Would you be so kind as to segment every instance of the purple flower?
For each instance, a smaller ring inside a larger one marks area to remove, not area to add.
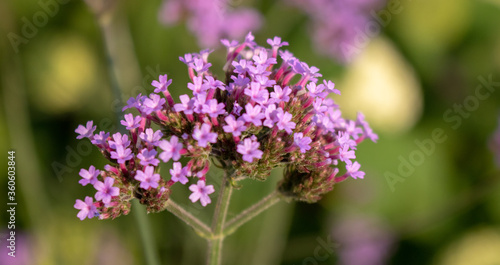
[[[144,166],[150,165],[158,166],[158,165],[160,161],[157,159],[156,158],[157,152],[155,149],[149,150],[146,148],[144,148],[137,156],[140,160],[140,164]]]
[[[189,188],[192,193],[189,197],[189,198],[193,203],[199,200],[202,205],[202,206],[206,206],[207,204],[211,203],[211,198],[210,200],[209,194],[211,194],[215,191],[213,185],[210,185],[206,186],[205,181],[201,180],[200,180],[195,184],[191,185]]]
[[[202,112],[208,114],[210,117],[215,118],[219,115],[222,115],[226,113],[225,108],[224,110],[225,104],[223,103],[217,103],[219,102],[215,99],[210,99],[212,100],[208,100],[207,103],[202,106]]]
[[[259,64],[255,66],[250,65],[248,71],[249,69],[249,73],[255,77],[261,75],[266,75],[266,76],[271,74],[271,72],[269,71],[267,71],[267,66],[265,65],[261,65]]]
[[[205,93],[208,88],[208,86],[204,85],[203,82],[203,77],[199,76],[200,77],[197,76],[193,77],[193,83],[188,83],[188,88],[193,91],[193,95],[202,94],[200,93]]]
[[[243,160],[248,162],[250,163],[252,162],[254,158],[261,159],[262,157],[263,152],[262,151],[258,149],[260,145],[260,143],[249,138],[247,138],[237,146],[237,152],[243,155]]]
[[[148,128],[145,130],[146,131],[139,134],[140,139],[147,143],[151,145],[156,146],[158,145],[160,140],[163,135],[163,133],[159,130],[158,129],[155,133],[152,128]]]
[[[325,99],[320,98],[316,98],[313,103],[313,107],[316,113],[323,113],[327,111],[328,109],[328,107],[323,104],[324,100]]]
[[[84,201],[77,199],[74,205],[74,208],[80,210],[77,216],[80,220],[85,220],[83,219],[88,218],[90,219],[97,215],[98,215],[98,213],[96,207],[93,203],[93,198],[88,196],[86,196]]]
[[[289,61],[293,61],[295,58],[292,53],[287,50],[283,51],[281,51],[279,52],[280,56],[285,63],[288,63]]]
[[[272,64],[276,64],[277,63],[276,58],[268,58],[268,55],[266,50],[264,49],[256,49],[256,52],[258,52],[258,54],[254,55],[252,58],[256,64],[265,65],[263,66],[268,66]]]
[[[284,86],[286,87],[282,89],[281,86],[277,85],[275,85],[274,88],[274,92],[271,92],[271,96],[273,104],[274,103],[287,102],[290,100],[289,96],[291,92],[291,90],[288,86]]]
[[[241,37],[249,31],[258,29],[260,25],[261,16],[256,10],[247,8],[236,8],[229,5],[230,2],[214,0],[194,1],[172,0],[164,2],[159,15],[162,22],[168,25],[171,25],[177,22],[182,18],[186,17],[189,28],[196,36],[200,46],[208,47],[212,47],[218,44],[221,37],[226,36],[233,38]],[[223,44],[234,49],[237,43],[222,40]]]
[[[355,153],[353,150],[349,150],[349,146],[345,145],[339,150],[339,156],[340,160],[348,164],[352,163],[351,162],[350,159],[352,159],[356,158]]]
[[[122,109],[122,111],[125,111],[126,109],[133,108],[140,109],[140,105],[141,106],[143,101],[146,97],[141,95],[143,94],[141,93],[139,94],[138,94],[136,98],[132,97],[128,99],[127,104]]]
[[[259,83],[253,82],[250,84],[250,88],[246,88],[243,93],[248,96],[254,101],[260,104],[262,104],[266,103],[269,97],[269,93],[266,88],[262,89],[261,90],[261,86]]]
[[[300,149],[301,153],[306,153],[306,151],[311,149],[310,145],[309,145],[312,141],[310,137],[303,137],[303,133],[299,132],[301,133],[295,133],[294,136],[294,142]]]
[[[274,80],[270,80],[267,76],[263,75],[258,75],[254,77],[254,81],[256,81],[259,85],[260,83],[261,88],[265,88],[270,87],[276,84],[276,81]]]
[[[256,126],[261,126],[262,124],[262,119],[265,118],[265,114],[261,112],[261,106],[257,105],[253,106],[249,103],[248,102],[245,106],[246,113],[241,116],[246,122],[250,122],[254,124]]]
[[[309,91],[309,95],[313,97],[325,98],[328,94],[327,92],[323,92],[323,91],[325,88],[324,84],[316,85],[316,83],[310,82],[306,87]]]
[[[212,133],[211,130],[211,126],[208,124],[204,123],[203,125],[202,123],[201,130],[198,125],[194,130],[193,135],[192,135],[194,139],[198,141],[198,145],[201,147],[207,147],[209,142],[212,143],[216,143],[217,141],[217,137],[218,137],[217,133]]]
[[[345,120],[339,117],[337,121],[334,120],[336,119],[332,118],[332,121],[336,122],[338,124],[341,129],[343,129],[349,134],[356,140],[359,138],[359,134],[361,134],[363,133],[363,129],[357,126],[355,122],[351,120]]]
[[[282,42],[280,37],[275,36],[274,39],[267,39],[267,43],[272,46],[273,49],[275,49],[279,48],[283,46],[287,46],[289,45],[288,42]]]
[[[152,113],[153,112],[162,110],[164,105],[167,101],[165,99],[156,94],[152,94],[149,96],[150,97],[145,99],[143,105],[140,107],[142,107],[142,111],[148,115]]]
[[[328,93],[334,93],[339,95],[341,94],[339,90],[337,89],[335,89],[335,85],[332,81],[328,80],[327,82],[327,80],[323,80],[323,82],[326,88],[325,88]]]
[[[129,146],[131,142],[128,139],[128,135],[126,134],[122,135],[121,133],[116,133],[114,134],[113,135],[113,140],[109,140],[109,144],[110,148],[115,149],[116,149],[117,146],[127,147]]]
[[[194,58],[193,62],[189,63],[189,67],[193,68],[198,74],[208,71],[208,70],[211,65],[211,63],[206,63],[200,58]]]
[[[245,75],[240,75],[236,76],[231,76],[231,78],[234,82],[231,85],[235,86],[244,87],[250,83],[250,79],[249,78],[244,76]]]
[[[247,128],[248,127],[244,126],[244,122],[240,120],[236,120],[234,116],[231,114],[224,118],[227,124],[228,125],[223,126],[223,130],[227,133],[231,133],[234,135],[233,136],[237,137],[241,135],[241,132],[245,131]]]
[[[214,77],[210,76],[205,76],[205,80],[203,84],[210,89],[214,89],[218,88],[223,91],[226,90],[225,84],[221,81],[215,79]]]
[[[93,135],[93,132],[96,130],[96,126],[93,126],[93,121],[88,121],[86,125],[87,126],[79,125],[75,131],[75,132],[79,134],[76,138],[77,139],[81,139],[85,137],[91,139]]]
[[[252,65],[252,62],[244,59],[240,59],[239,61],[233,61],[232,64],[235,67],[234,72],[244,76],[248,71],[250,66]]]
[[[188,53],[183,56],[185,57],[179,57],[179,60],[185,64],[188,65],[193,61],[193,54],[189,53]]]
[[[361,165],[356,161],[354,163],[348,164],[346,166],[346,170],[347,170],[346,174],[350,175],[351,177],[355,179],[359,178],[363,179],[365,174],[363,171],[359,171]]]
[[[356,123],[362,126],[365,136],[369,138],[374,142],[376,142],[378,139],[378,135],[374,133],[373,132],[373,131],[369,125],[365,120],[365,116],[361,113],[358,113]]]
[[[266,108],[265,115],[266,119],[265,120],[263,123],[263,125],[269,127],[269,128],[273,128],[277,120],[276,114],[278,113],[276,110],[276,106],[275,104],[271,104]]]
[[[154,173],[154,169],[156,169],[152,166],[146,166],[144,171],[140,170],[138,170],[135,176],[135,179],[141,182],[140,187],[147,190],[150,188],[157,188],[159,185],[160,175]]]
[[[337,140],[338,146],[347,146],[352,149],[355,149],[356,143],[355,141],[351,139],[350,134],[346,132],[339,132],[338,135]]]
[[[94,167],[95,166],[90,166],[89,170],[83,169],[80,170],[79,175],[84,179],[82,179],[78,182],[83,186],[85,186],[90,183],[92,185],[93,185],[98,181],[97,177],[100,173],[101,172]]]
[[[234,49],[235,48],[239,45],[239,42],[235,40],[228,41],[230,40],[227,39],[221,39],[221,42],[226,48],[227,46],[228,52],[232,52]]]
[[[172,175],[171,180],[175,182],[179,182],[184,185],[185,184],[188,182],[188,178],[186,176],[190,175],[189,174],[187,167],[185,167],[183,168],[181,163],[179,162],[174,162],[173,165],[173,169],[170,169],[170,174]]]
[[[276,125],[277,125],[279,130],[283,130],[283,129],[289,134],[293,133],[292,132],[292,129],[294,129],[296,125],[294,122],[291,122],[292,116],[291,114],[287,112],[283,112],[283,111],[280,107],[277,111],[279,112],[276,115],[277,121]]]
[[[203,107],[206,103],[207,98],[207,94],[205,93],[199,93],[201,94],[196,94],[196,96],[194,98],[194,106],[193,110],[195,113],[199,113],[199,114],[203,113],[202,111]]]
[[[99,181],[94,185],[94,187],[97,191],[95,195],[96,202],[97,201],[101,201],[106,205],[110,203],[113,196],[118,196],[119,194],[119,188],[117,187],[113,187],[114,181],[114,179],[110,177],[106,177],[104,181],[104,183]]]
[[[165,75],[160,75],[159,78],[159,82],[155,80],[150,84],[155,87],[157,88],[154,91],[154,93],[166,92],[168,88],[168,86],[172,83],[172,79],[168,80],[166,73]]]
[[[172,157],[175,162],[179,160],[181,156],[181,152],[183,148],[183,147],[182,143],[179,143],[179,138],[175,135],[171,137],[170,141],[164,140],[163,140],[159,143],[159,147],[164,151],[159,156],[160,160],[161,158],[163,162],[168,162]]]
[[[122,120],[121,123],[124,127],[125,125],[127,130],[131,130],[139,127],[140,126],[141,118],[140,116],[137,116],[134,118],[133,114],[129,113],[129,114],[124,115],[125,120]]]
[[[177,112],[181,112],[181,111],[188,115],[189,114],[193,114],[194,104],[194,100],[193,100],[187,95],[182,95],[178,98],[180,98],[181,102],[180,104],[175,104],[174,106],[174,110]]]
[[[110,134],[103,131],[98,132],[100,133],[94,135],[92,140],[91,141],[92,144],[97,145],[105,145],[108,137],[109,137]]]
[[[116,159],[118,163],[122,164],[129,160],[133,158],[132,152],[131,149],[127,148],[125,148],[121,145],[116,145],[116,151],[112,151],[110,152],[111,156],[112,159]]]

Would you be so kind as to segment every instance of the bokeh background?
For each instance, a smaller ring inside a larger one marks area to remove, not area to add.
[[[223,264],[281,264],[286,265],[317,264],[371,265],[379,264],[500,265],[500,173],[495,154],[500,155],[500,145],[493,144],[500,113],[500,52],[500,0],[409,0],[395,1],[401,12],[390,14],[380,32],[366,40],[348,63],[321,51],[313,37],[315,15],[285,0],[246,0],[229,2],[230,8],[251,7],[263,15],[260,29],[254,32],[258,43],[264,45],[267,38],[279,36],[290,43],[289,50],[302,60],[321,69],[324,78],[332,80],[343,94],[334,98],[340,104],[345,116],[354,118],[357,111],[363,111],[380,138],[377,143],[365,142],[358,147],[357,156],[366,175],[364,180],[350,179],[340,184],[317,204],[281,202],[243,227],[226,240]],[[165,73],[175,81],[170,89],[175,99],[187,92],[188,75],[185,66],[177,57],[203,49],[196,36],[184,22],[166,26],[161,21],[162,1],[59,1],[49,10],[43,4],[51,1],[6,0],[0,2],[0,88],[0,128],[1,172],[7,172],[7,150],[15,150],[17,167],[16,261],[6,255],[8,212],[1,211],[1,264],[51,265],[118,264],[146,264],[146,252],[159,264],[204,264],[206,243],[168,211],[145,216],[145,209],[135,206],[129,215],[113,220],[78,220],[73,203],[91,193],[91,188],[78,185],[78,171],[93,164],[101,168],[106,162],[97,150],[84,141],[76,141],[75,127],[93,119],[99,130],[116,131],[116,112],[130,96],[152,92],[151,81]],[[229,214],[234,215],[274,189],[281,172],[277,169],[266,182],[244,181],[242,190],[235,191]],[[225,59],[225,49],[219,45],[210,56],[214,71],[221,68]],[[213,207],[202,208],[190,205],[189,210],[208,222]],[[2,208],[6,207],[7,174],[1,174],[0,189]],[[142,231],[138,224],[148,222],[152,235],[148,244],[143,243]],[[177,201],[188,206],[187,196],[179,192]],[[115,84],[121,88],[122,95],[113,94],[111,87]],[[389,10],[383,4],[373,11]]]

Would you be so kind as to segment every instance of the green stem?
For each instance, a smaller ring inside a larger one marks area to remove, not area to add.
[[[198,235],[204,238],[211,238],[212,233],[209,227],[204,223],[183,208],[179,205],[170,199],[165,203],[165,208],[180,219],[193,228]]]
[[[230,199],[232,191],[232,186],[229,180],[230,177],[233,173],[232,169],[225,172],[225,173],[220,189],[217,204],[216,206],[212,223],[212,229],[211,229],[213,237],[208,240],[208,265],[221,265],[221,256],[223,244],[224,237],[222,234],[227,213]]]
[[[263,199],[252,206],[248,208],[232,219],[224,226],[223,237],[227,236],[233,233],[241,226],[262,212],[275,204],[280,201],[280,198],[277,191],[274,191]]]
[[[134,208],[134,214],[139,230],[144,251],[145,251],[146,264],[151,265],[158,265],[160,264],[158,256],[156,252],[156,249],[152,235],[146,216],[146,214],[143,208],[138,200],[133,200]]]

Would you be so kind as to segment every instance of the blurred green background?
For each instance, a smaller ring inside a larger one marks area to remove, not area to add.
[[[374,249],[385,258],[380,264],[454,264],[491,265],[500,264],[500,173],[489,143],[499,122],[500,94],[496,90],[481,99],[476,93],[483,80],[500,81],[500,1],[430,0],[400,1],[403,11],[393,15],[381,34],[370,41],[353,62],[343,65],[316,52],[310,38],[310,25],[306,15],[281,1],[252,0],[243,2],[262,11],[265,20],[262,29],[255,34],[257,43],[263,45],[268,37],[279,36],[290,43],[289,50],[302,60],[321,69],[324,78],[332,80],[343,94],[334,98],[342,106],[345,116],[354,118],[357,111],[362,111],[380,137],[378,143],[365,142],[358,147],[357,155],[366,175],[364,180],[346,180],[316,204],[281,202],[243,227],[226,240],[223,264],[342,264],[341,255],[347,251],[362,256]],[[84,1],[61,1],[56,11],[32,31],[24,27],[44,8],[34,0],[0,1],[0,79],[0,146],[3,153],[0,171],[7,172],[7,150],[16,150],[17,176],[16,194],[18,203],[16,215],[17,264],[51,265],[92,264],[145,264],[145,254],[136,220],[145,209],[135,207],[130,214],[111,221],[79,220],[73,207],[75,200],[91,194],[91,188],[78,185],[80,168],[87,168],[92,164],[101,169],[106,162],[97,150],[84,141],[76,141],[75,127],[92,119],[99,130],[116,131],[116,111],[123,103],[112,94],[107,46],[112,52],[118,83],[123,92],[122,100],[153,91],[150,82],[165,73],[175,81],[170,90],[175,100],[187,91],[188,76],[185,66],[177,57],[202,49],[183,23],[167,29],[158,22],[159,0],[118,2],[114,16],[100,16],[101,23]],[[155,247],[145,249],[158,256],[160,264],[204,264],[206,243],[169,212],[147,215]],[[273,190],[282,173],[278,170],[265,182],[246,181],[243,188],[235,192],[230,208],[230,217]],[[0,264],[11,264],[6,257],[7,211],[1,211],[2,256]],[[221,74],[226,52],[221,47],[210,56],[214,72]],[[189,206],[195,215],[208,222],[214,205],[205,208]],[[6,205],[7,173],[0,184],[2,202]],[[173,194],[181,204],[189,205],[186,194]],[[12,33],[26,37],[12,46]],[[425,142],[430,150],[426,155],[417,143]],[[441,141],[431,140],[436,130],[442,133]],[[98,25],[108,25],[104,34]],[[458,111],[460,105],[466,104],[461,115]],[[401,161],[410,161],[410,167]]]

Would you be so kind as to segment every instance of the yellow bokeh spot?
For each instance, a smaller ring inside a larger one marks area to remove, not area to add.
[[[441,265],[489,265],[500,264],[500,230],[489,228],[480,228],[469,233],[457,241],[452,243],[438,259],[436,264]]]
[[[377,131],[385,131],[391,133],[401,133],[410,129],[420,117],[422,109],[422,94],[420,85],[412,69],[388,40],[382,38],[378,38],[371,41],[361,54],[353,61],[344,78],[338,87],[342,94],[335,99],[347,116],[353,118],[359,110],[363,112],[373,128]]]
[[[29,65],[33,68],[34,80],[28,88],[32,100],[38,108],[45,112],[52,113],[59,113],[71,111],[80,108],[97,88],[96,85],[96,77],[98,73],[98,63],[95,54],[85,40],[76,36],[64,36],[55,37],[38,49],[43,49],[43,52],[37,52],[31,55],[38,57]]]

